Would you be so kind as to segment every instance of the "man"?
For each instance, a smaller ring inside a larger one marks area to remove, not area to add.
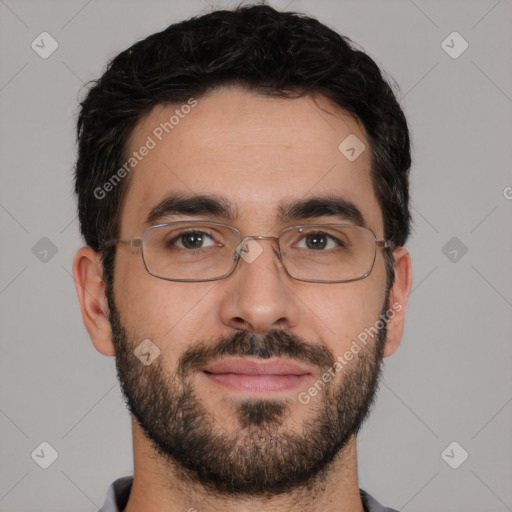
[[[410,157],[408,128],[401,109],[375,63],[351,43],[314,19],[260,5],[215,12],[179,23],[140,42],[118,55],[82,102],[78,126],[79,155],[75,172],[81,230],[87,244],[76,253],[74,272],[84,323],[98,352],[115,356],[119,380],[132,417],[134,475],[114,481],[101,511],[311,511],[336,512],[389,511],[358,487],[356,436],[366,418],[376,391],[383,358],[392,354],[400,343],[411,280],[411,260],[404,244],[409,233],[408,184]]]

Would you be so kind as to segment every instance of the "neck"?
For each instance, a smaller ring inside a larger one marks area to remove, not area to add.
[[[289,493],[269,497],[253,496],[229,496],[213,493],[203,487],[201,483],[187,475],[173,462],[163,461],[146,437],[137,422],[132,420],[134,463],[134,478],[129,500],[124,512],[200,512],[204,511],[215,512],[295,512],[306,510],[313,512],[364,512],[359,493],[357,469],[356,436],[352,437],[349,442],[325,472],[318,479],[303,487]]]

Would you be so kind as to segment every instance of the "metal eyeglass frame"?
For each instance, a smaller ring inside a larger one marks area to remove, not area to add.
[[[143,262],[147,272],[154,277],[165,280],[179,282],[205,282],[218,280],[227,278],[234,272],[237,267],[246,242],[250,240],[260,240],[269,239],[277,241],[278,252],[277,255],[287,274],[293,279],[305,282],[322,283],[340,283],[351,282],[364,279],[369,276],[373,269],[376,260],[377,248],[383,248],[391,251],[394,248],[390,240],[378,240],[374,231],[367,227],[348,224],[329,223],[317,224],[307,224],[290,226],[282,230],[278,236],[261,236],[253,235],[243,237],[237,228],[218,222],[197,220],[195,221],[180,221],[157,224],[149,227],[145,229],[141,237],[134,238],[126,240],[111,240],[104,243],[103,248],[110,247],[116,245],[123,245],[134,248],[141,248]],[[238,235],[241,240],[232,256],[235,262],[231,270],[226,274],[216,277],[204,279],[184,279],[165,277],[155,274],[149,269],[144,256],[144,236],[152,229],[179,224],[188,224],[209,225],[227,227]],[[282,254],[279,241],[282,234],[292,229],[296,229],[327,226],[358,228],[365,230],[372,234],[375,244],[375,250],[373,260],[369,270],[360,277],[343,280],[319,280],[299,278],[292,275],[288,270],[282,260]]]

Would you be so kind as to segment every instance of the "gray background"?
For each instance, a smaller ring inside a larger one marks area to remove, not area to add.
[[[412,202],[414,232],[408,246],[413,258],[414,280],[403,343],[397,353],[387,360],[377,404],[359,439],[360,484],[384,504],[405,511],[512,511],[512,378],[511,374],[512,280],[512,174],[510,166],[512,159],[512,0],[478,0],[469,1],[403,0],[383,1],[275,0],[271,5],[310,13],[360,44],[401,86],[400,97],[411,127],[413,139]],[[1,159],[0,220],[2,236],[0,295],[2,357],[0,361],[0,511],[96,511],[103,502],[106,489],[115,478],[132,473],[131,427],[116,379],[114,360],[96,352],[83,326],[71,272],[72,258],[81,244],[71,183],[75,156],[74,125],[81,85],[99,76],[107,60],[136,41],[183,18],[210,11],[213,0],[161,1],[54,1],[0,0],[0,101]],[[30,45],[45,30],[58,42],[58,48],[47,60],[40,57]],[[44,471],[30,455],[45,440],[59,453],[56,461]],[[450,56],[464,48],[457,36],[445,39],[456,30],[470,46],[457,59]],[[464,448],[470,457],[457,469],[448,466],[460,463]],[[460,444],[444,457],[440,455],[454,441]],[[229,7],[234,3],[225,1],[214,5]]]

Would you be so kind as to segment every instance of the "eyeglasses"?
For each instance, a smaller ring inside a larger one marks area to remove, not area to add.
[[[236,228],[216,222],[194,221],[180,221],[160,224],[147,228],[141,237],[128,240],[113,240],[106,243],[104,247],[120,244],[132,247],[141,247],[144,264],[149,274],[168,281],[194,282],[218,280],[231,276],[241,258],[250,263],[255,260],[263,250],[256,240],[274,240],[274,250],[288,275],[296,280],[320,283],[342,283],[366,278],[371,272],[375,263],[377,248],[391,249],[391,242],[378,239],[373,231],[365,227],[341,224],[308,224],[285,228],[277,237],[267,236],[243,236]]]

